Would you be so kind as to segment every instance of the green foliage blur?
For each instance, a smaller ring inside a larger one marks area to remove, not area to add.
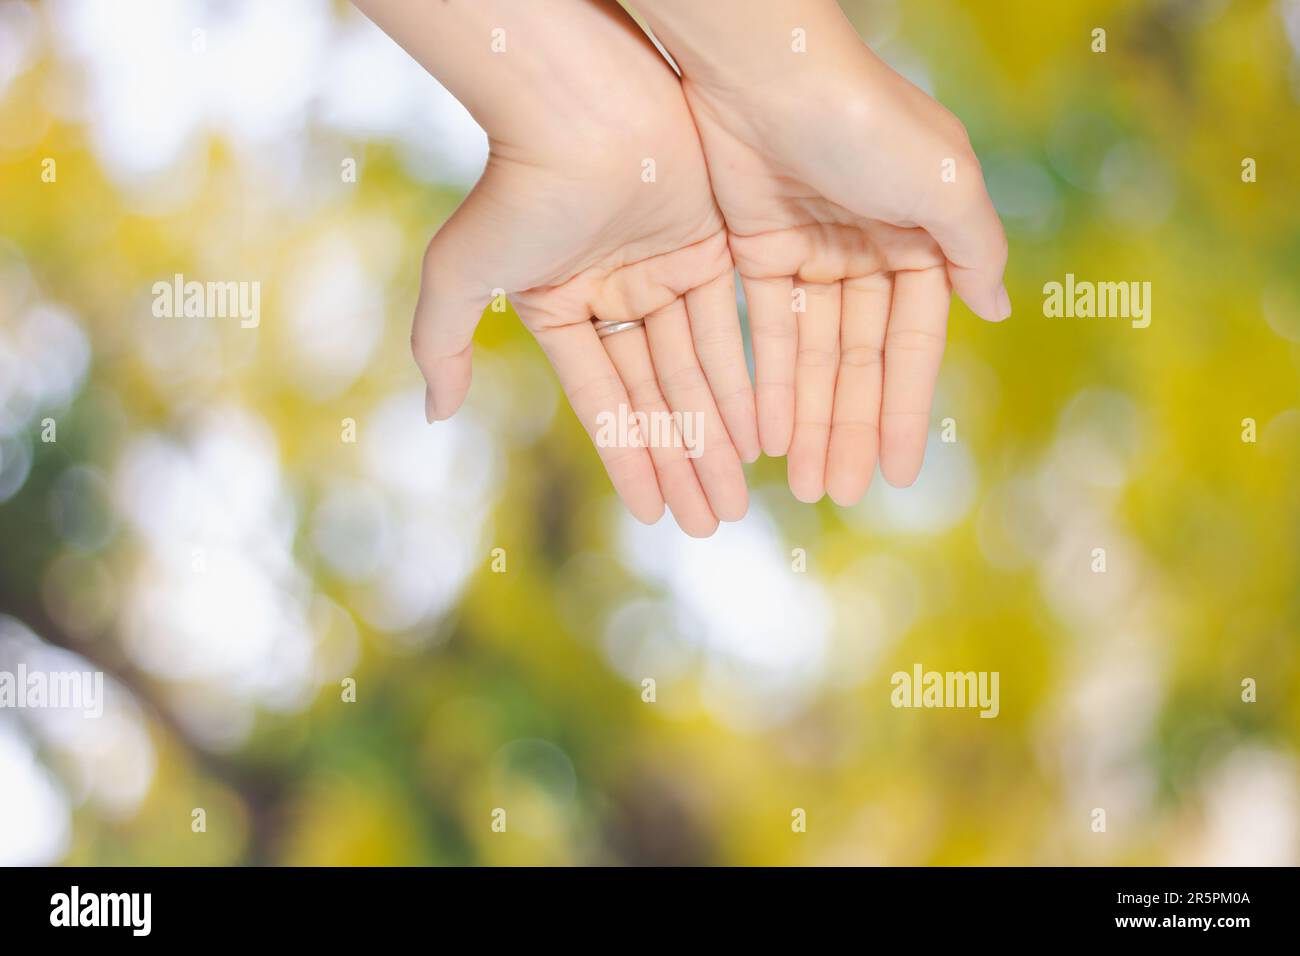
[[[407,336],[423,243],[459,202],[464,182],[428,176],[392,136],[342,132],[305,112],[294,160],[207,128],[175,169],[136,189],[105,162],[102,145],[65,106],[91,92],[45,4],[32,5],[39,53],[0,88],[0,408],[0,621],[107,672],[123,703],[116,730],[57,734],[32,713],[0,711],[0,731],[26,743],[38,769],[7,781],[26,828],[51,829],[42,861],[82,864],[1057,864],[1300,863],[1300,389],[1300,2],[1197,0],[844,0],[857,29],[900,71],[926,88],[966,123],[1010,237],[1011,320],[988,326],[955,302],[926,471],[914,490],[874,489],[857,509],[795,502],[778,459],[751,465],[752,515],[711,543],[630,527],[538,350],[515,318],[488,314],[477,336],[476,381],[461,421],[436,425],[427,454]],[[151,286],[174,276],[261,280],[261,325],[151,315]],[[48,305],[71,317],[90,350],[74,394],[22,406],[23,351],[64,326],[30,319]],[[1000,714],[892,707],[890,675],[923,668],[1000,673]],[[1152,283],[1152,322],[1044,316],[1043,286],[1066,278]],[[333,342],[331,297],[311,294],[320,257],[354,269],[356,341]],[[323,30],[366,28],[346,4],[317,4]],[[172,549],[149,515],[165,514],[193,535]],[[212,50],[221,49],[220,5],[202,6]],[[780,594],[780,620],[742,612]]]

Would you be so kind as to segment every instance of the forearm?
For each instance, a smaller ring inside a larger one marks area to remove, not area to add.
[[[432,74],[467,108],[496,144],[547,143],[565,137],[581,139],[600,130],[607,136],[634,121],[673,79],[656,52],[612,0],[563,0],[559,4],[532,0],[353,0],[354,4]]]
[[[864,48],[835,0],[629,0],[650,26],[688,79],[717,88],[758,83],[780,84],[784,78],[813,66],[860,57]]]

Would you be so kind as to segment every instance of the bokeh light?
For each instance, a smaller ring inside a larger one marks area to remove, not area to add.
[[[428,426],[408,340],[422,249],[482,169],[488,141],[452,96],[348,4],[321,0],[0,0],[0,668],[104,674],[103,715],[66,708],[0,708],[0,864],[785,863],[1300,864],[1300,611],[1294,598],[1300,574],[1300,286],[1295,268],[1299,203],[1300,1],[1119,4],[1102,0],[843,0],[852,22],[890,64],[950,107],[968,126],[1011,241],[1012,319],[990,327],[955,304],[924,471],[908,490],[876,481],[858,507],[802,506],[788,494],[783,460],[750,466],[751,513],[704,542],[626,516],[539,350],[511,314],[481,323],[470,400],[453,419]],[[1001,672],[998,719],[891,707],[890,675],[914,667]],[[1065,277],[1153,283],[1153,324],[1044,317],[1043,285]],[[261,321],[154,315],[152,287],[175,277],[258,284]],[[793,807],[815,821],[805,835],[790,832]],[[1095,26],[1109,31],[1105,56],[1088,49]],[[496,808],[509,811],[508,835],[491,830]],[[1258,161],[1258,182],[1242,182],[1244,158]],[[194,808],[207,809],[208,831],[190,829]]]

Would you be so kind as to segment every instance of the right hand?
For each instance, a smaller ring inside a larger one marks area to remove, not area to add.
[[[761,76],[726,76],[717,60],[704,81],[694,81],[689,67],[683,83],[700,135],[749,306],[760,440],[766,455],[787,455],[790,488],[802,501],[816,501],[826,492],[840,505],[852,504],[864,495],[877,461],[888,482],[901,487],[914,481],[924,459],[930,408],[945,341],[950,289],[985,320],[1000,321],[1011,313],[1003,281],[1008,244],[964,128],[952,114],[888,67],[854,36],[845,20],[846,42],[824,44],[817,55],[790,53],[793,62]],[[807,310],[796,314],[791,303],[801,287]]]

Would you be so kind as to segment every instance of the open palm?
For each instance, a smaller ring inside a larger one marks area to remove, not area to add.
[[[459,406],[469,387],[471,334],[486,305],[505,293],[555,368],[573,408],[593,439],[616,489],[636,518],[657,521],[666,501],[681,527],[692,535],[709,535],[721,520],[739,520],[748,502],[741,462],[759,455],[754,405],[737,313],[732,264],[723,222],[712,195],[698,136],[676,77],[638,31],[635,46],[645,63],[623,62],[624,70],[653,70],[641,80],[654,99],[643,109],[604,119],[591,139],[571,130],[551,144],[531,144],[526,151],[495,144],[482,180],[429,244],[413,336],[415,355],[430,385],[428,417],[447,418]],[[622,405],[632,412],[695,415],[700,427],[698,454],[674,442],[609,444],[597,441],[602,413],[615,416]],[[614,321],[645,319],[645,325],[599,339],[590,319]]]
[[[954,287],[972,309],[988,320],[1001,320],[1011,311],[1001,281],[1007,253],[1006,241],[963,127],[953,116],[862,48],[862,60],[828,80],[810,71],[806,90],[785,76],[770,88],[752,85],[721,91],[684,81],[747,300],[754,351],[759,436],[765,454],[788,454],[789,486],[800,500],[815,501],[827,493],[839,504],[852,504],[865,493],[878,457],[883,476],[894,485],[911,484],[923,461],[932,398],[944,347],[950,292]]]

